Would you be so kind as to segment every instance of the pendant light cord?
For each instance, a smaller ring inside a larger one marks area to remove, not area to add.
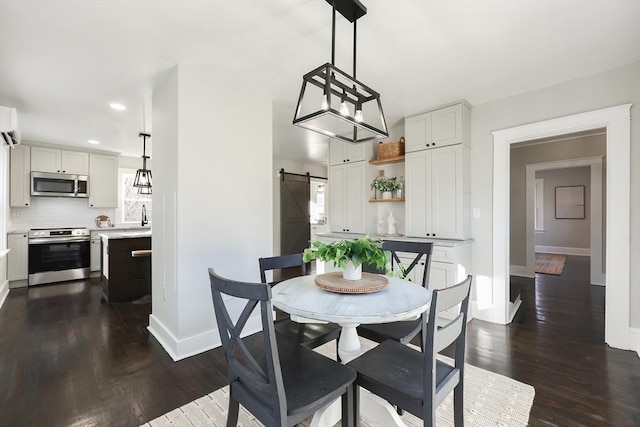
[[[331,65],[335,66],[335,36],[336,20],[336,16],[335,1],[333,1],[332,4],[332,35],[331,56]]]

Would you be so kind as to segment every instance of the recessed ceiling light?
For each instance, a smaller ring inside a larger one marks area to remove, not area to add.
[[[96,145],[101,143],[100,142],[96,140],[91,139],[87,141],[89,142],[88,143]]]
[[[126,110],[126,106],[122,105],[124,104],[116,103],[110,103],[110,107],[113,109],[118,110]]]

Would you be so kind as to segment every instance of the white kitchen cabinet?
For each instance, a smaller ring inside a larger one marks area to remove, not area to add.
[[[88,175],[89,171],[89,153],[63,150],[43,147],[32,147],[31,152],[31,170],[40,172],[63,173],[71,174]]]
[[[7,246],[10,251],[8,254],[7,277],[8,281],[27,280],[28,278],[28,233],[11,233],[7,235]]]
[[[415,116],[409,117],[405,119],[405,150],[407,153],[421,150],[441,147],[450,145],[461,144],[466,146],[470,146],[470,108],[466,103],[462,102],[457,104]]]
[[[355,162],[364,161],[366,156],[366,149],[368,145],[367,143],[352,144],[334,139],[330,139],[329,150],[329,160],[331,166]]]
[[[330,201],[329,206],[329,222],[331,227],[331,231],[338,232],[366,233],[365,219],[366,207],[366,194],[365,189],[366,172],[365,161],[350,163],[330,167],[329,180],[330,191],[329,194]]]
[[[117,157],[109,155],[96,154],[90,153],[90,160],[89,189],[89,207],[112,208],[118,207],[117,193],[118,169]]]
[[[464,239],[470,237],[470,166],[469,162],[470,150],[465,146],[459,144],[451,146],[408,153],[405,158],[405,208],[406,236],[454,239]]]
[[[10,164],[10,207],[26,207],[30,206],[30,173],[31,169],[30,150],[31,147],[24,145],[18,145],[11,149]]]
[[[442,246],[434,244],[432,251],[428,285],[429,290],[443,289],[454,285],[460,282],[466,278],[470,271],[471,263],[471,246],[469,241],[452,246]],[[408,277],[411,281],[421,284],[425,263],[423,258],[414,268]],[[402,263],[406,266],[410,265],[414,257],[410,254],[398,253],[399,257]],[[441,317],[448,318],[455,316],[455,308],[445,312]],[[471,313],[469,313],[469,318],[471,317]]]

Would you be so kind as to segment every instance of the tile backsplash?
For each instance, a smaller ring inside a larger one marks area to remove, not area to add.
[[[24,208],[11,208],[10,220],[7,225],[9,230],[14,229],[48,228],[59,227],[96,227],[95,218],[99,215],[108,215],[115,223],[115,209],[111,208],[90,208],[88,205],[88,199],[79,199],[60,197],[31,197],[31,206]]]

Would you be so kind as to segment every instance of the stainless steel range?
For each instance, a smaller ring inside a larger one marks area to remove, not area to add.
[[[33,229],[29,232],[28,245],[29,250],[28,259],[29,276],[28,281],[29,286],[40,284],[89,278],[90,272],[90,231],[85,228],[52,228],[48,229]]]

